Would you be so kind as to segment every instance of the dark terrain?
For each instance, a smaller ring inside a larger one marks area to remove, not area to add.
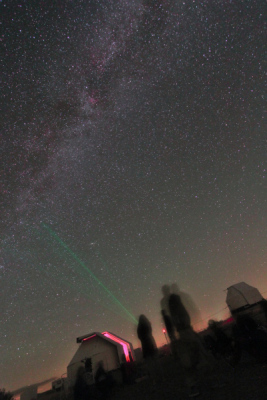
[[[267,365],[257,363],[250,358],[243,357],[243,360],[234,368],[229,365],[225,360],[217,360],[211,371],[200,373],[199,387],[200,395],[195,399],[210,400],[267,400]],[[160,359],[160,367],[158,372],[158,376],[155,382],[151,379],[147,378],[138,383],[117,388],[111,399],[115,400],[178,400],[189,399],[187,387],[184,385],[183,374],[176,362],[170,356],[166,356]]]

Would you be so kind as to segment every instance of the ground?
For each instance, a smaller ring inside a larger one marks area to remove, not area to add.
[[[257,363],[254,359],[244,356],[240,363],[234,368],[229,365],[224,359],[217,360],[210,371],[208,373],[204,371],[199,374],[199,385],[200,395],[194,399],[205,400],[267,400],[267,364],[263,364]],[[176,361],[170,356],[165,356],[160,358],[157,368],[154,370],[156,378],[152,379],[147,377],[140,378],[137,383],[117,386],[107,400],[189,400],[188,389],[184,383],[184,376],[182,371]],[[73,400],[70,395],[67,399],[63,393],[49,391],[37,397],[41,400]],[[144,374],[144,369],[142,369],[141,377]]]
[[[257,363],[251,359],[243,359],[235,368],[231,367],[225,360],[217,360],[212,370],[208,373],[201,374],[199,383],[200,395],[195,399],[204,400],[267,400],[267,365]],[[137,383],[117,388],[111,399],[116,400],[179,400],[189,399],[188,390],[184,383],[183,375],[176,362],[170,356],[166,356],[160,360],[160,369],[156,380],[147,378]]]

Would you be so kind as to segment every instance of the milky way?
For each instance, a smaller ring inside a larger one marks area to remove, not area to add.
[[[1,133],[1,251],[0,270],[2,299],[0,312],[1,324],[1,386],[11,389],[62,374],[76,349],[76,337],[95,331],[110,331],[138,345],[135,320],[142,312],[150,319],[158,345],[164,343],[160,313],[161,285],[177,282],[182,290],[190,294],[199,307],[202,318],[198,328],[205,326],[211,314],[221,319],[227,315],[224,289],[242,280],[266,293],[266,210],[265,171],[266,150],[264,111],[264,1],[249,1],[120,1],[29,1],[1,2],[4,21],[2,43],[5,49],[3,75]]]

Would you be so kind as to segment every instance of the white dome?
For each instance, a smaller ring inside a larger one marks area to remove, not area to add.
[[[258,289],[255,288],[249,285],[244,282],[240,282],[227,288],[227,293],[226,302],[228,306],[231,311],[247,306],[252,305],[259,302],[263,300],[263,298]]]

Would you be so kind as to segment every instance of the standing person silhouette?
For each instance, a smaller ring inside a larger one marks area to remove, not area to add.
[[[171,343],[176,339],[175,332],[175,331],[170,314],[169,305],[169,299],[171,294],[169,285],[163,285],[162,288],[163,297],[160,302],[161,310],[161,312],[168,336],[171,342]]]
[[[154,385],[158,382],[156,380],[158,373],[158,369],[157,356],[158,352],[155,340],[152,334],[152,327],[150,322],[144,314],[140,315],[137,330],[137,335],[141,342],[143,357],[145,361],[147,368],[148,374],[152,380]]]
[[[202,320],[200,311],[198,307],[192,298],[189,294],[183,291],[182,292],[177,284],[178,283],[173,283],[170,287],[170,289],[171,293],[179,295],[182,303],[186,309],[190,317],[191,322],[191,326],[193,327]]]
[[[169,298],[171,293],[170,286],[165,284],[166,285],[163,285],[161,289],[162,291],[163,297],[160,302],[161,310],[164,310],[167,315],[170,315],[169,306]]]
[[[152,334],[152,327],[150,322],[145,315],[141,314],[139,318],[139,320],[137,329],[137,333],[139,340],[140,338],[142,349],[144,359],[148,358],[152,358],[156,355],[157,351],[157,348],[155,340]]]
[[[197,387],[197,366],[200,360],[200,349],[199,340],[196,334],[191,327],[191,320],[189,314],[183,304],[179,295],[172,293],[169,298],[169,308],[173,324],[175,327],[179,335],[179,340],[175,343],[177,346],[176,353],[184,370],[185,377],[185,381],[189,391],[189,397],[197,397],[200,393]]]

